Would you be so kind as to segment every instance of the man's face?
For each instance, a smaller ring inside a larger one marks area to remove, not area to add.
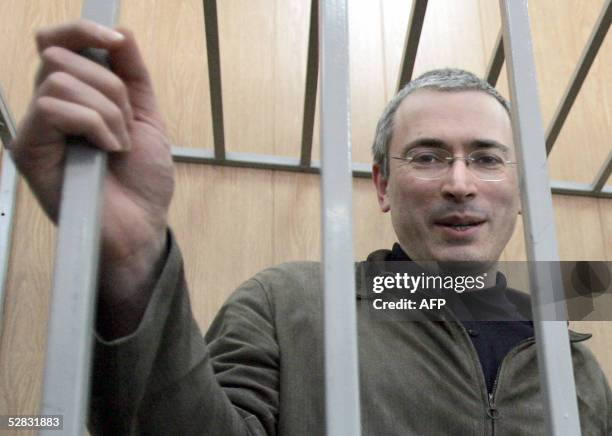
[[[401,246],[412,260],[458,261],[493,261],[498,259],[513,232],[519,208],[518,182],[515,165],[507,165],[505,179],[500,181],[482,181],[467,168],[465,160],[455,160],[447,173],[435,180],[425,180],[418,177],[405,162],[390,158],[390,173],[387,181],[380,176],[380,168],[374,167],[374,181],[377,188],[379,203],[384,212],[390,211],[393,225]],[[402,102],[395,115],[393,136],[388,156],[404,156],[416,147],[439,148],[447,150],[454,156],[464,157],[474,150],[498,144],[509,148],[504,154],[510,162],[515,160],[510,120],[505,110],[495,98],[481,91],[444,92],[422,89],[411,94]]]

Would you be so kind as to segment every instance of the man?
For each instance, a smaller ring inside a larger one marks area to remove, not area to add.
[[[319,264],[299,261],[264,270],[241,285],[223,306],[204,339],[191,314],[179,249],[167,227],[167,211],[173,189],[173,169],[163,123],[157,110],[150,79],[130,31],[115,31],[82,21],[40,31],[37,40],[42,62],[32,103],[11,148],[14,159],[50,218],[56,222],[66,135],[83,135],[97,146],[110,152],[103,220],[100,296],[92,400],[91,427],[93,434],[324,435],[321,284]],[[414,260],[419,266],[430,260],[444,263],[468,260],[492,267],[512,234],[519,208],[518,187],[510,123],[506,103],[494,90],[469,73],[457,70],[442,70],[427,74],[408,85],[388,106],[377,129],[373,175],[381,211],[390,213],[399,244],[371,254],[368,261]],[[544,428],[532,326],[521,310],[521,299],[497,275],[478,302],[464,300],[452,308],[426,314],[429,322],[396,322],[372,316],[364,263],[356,264],[358,330],[363,434],[376,435],[542,434]],[[604,434],[612,430],[612,399],[605,377],[590,352],[579,343],[590,336],[570,332],[583,434]],[[477,303],[486,310],[502,309],[512,323],[479,325],[455,316],[461,309],[469,313]],[[109,50],[112,73],[73,53],[89,46]]]

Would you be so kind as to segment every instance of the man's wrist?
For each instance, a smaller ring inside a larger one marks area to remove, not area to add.
[[[160,276],[166,261],[168,252],[168,233],[166,229],[162,238],[141,252],[130,256],[129,262],[122,262],[112,266],[107,262],[101,266],[99,285],[98,314],[97,327],[102,336],[108,339],[120,337],[130,334],[137,328],[144,314],[156,283]]]

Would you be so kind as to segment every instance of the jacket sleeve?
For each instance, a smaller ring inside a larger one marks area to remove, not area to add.
[[[239,435],[274,435],[278,405],[278,374],[279,352],[274,332],[272,309],[267,295],[259,282],[252,278],[239,287],[226,302],[213,322],[205,341],[191,312],[181,255],[175,241],[171,237],[168,257],[140,325],[133,334],[107,342],[97,334],[95,340],[89,424],[91,434],[122,434]]]

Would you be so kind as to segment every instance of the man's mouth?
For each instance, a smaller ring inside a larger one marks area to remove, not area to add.
[[[471,216],[451,215],[440,219],[434,220],[434,225],[440,227],[445,228],[454,232],[466,232],[470,230],[475,229],[479,227],[487,221],[483,218],[475,216]]]

